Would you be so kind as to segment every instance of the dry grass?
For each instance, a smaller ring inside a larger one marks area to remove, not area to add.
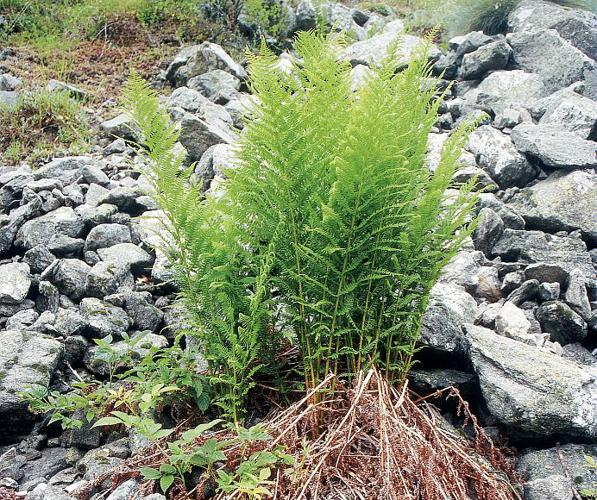
[[[337,384],[334,397],[316,405],[310,404],[313,393],[267,420],[266,425],[274,439],[268,442],[256,442],[250,445],[234,445],[224,450],[229,460],[220,466],[232,471],[251,453],[283,445],[286,452],[294,456],[297,465],[290,470],[277,469],[271,489],[274,499],[318,499],[459,500],[513,500],[521,498],[515,486],[518,480],[514,472],[512,459],[493,445],[456,391],[451,389],[433,395],[456,398],[464,424],[476,437],[470,439],[442,419],[434,406],[410,393],[405,385],[401,390],[395,389],[375,370],[360,374],[352,388],[339,390]],[[145,453],[129,460],[113,477],[116,484],[138,475],[135,471],[142,466],[158,467],[165,459],[158,443]],[[180,483],[169,491],[170,498],[212,498],[203,492],[210,490],[211,479],[204,476],[201,483],[188,493]],[[227,440],[232,436],[228,429],[197,439],[198,445],[208,438]],[[324,391],[334,382],[331,375],[315,390]],[[217,499],[245,498],[241,495],[220,494]],[[155,484],[147,481],[142,488],[147,493],[153,491]]]

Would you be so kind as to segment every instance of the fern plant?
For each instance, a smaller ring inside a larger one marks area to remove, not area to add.
[[[477,199],[473,191],[474,181],[455,187],[452,180],[470,127],[462,127],[446,141],[438,169],[431,175],[425,161],[428,137],[440,103],[427,61],[427,49],[422,49],[405,70],[396,74],[399,63],[393,50],[360,91],[351,91],[350,64],[341,60],[342,41],[338,36],[303,33],[296,38],[297,58],[290,73],[276,68],[276,57],[264,46],[258,55],[249,56],[252,91],[258,98],[236,149],[240,166],[227,172],[224,196],[201,198],[200,187],[189,184],[182,156],[173,152],[179,132],[160,108],[156,95],[135,74],[131,77],[125,97],[137,125],[144,133],[144,150],[148,158],[155,198],[168,216],[168,228],[175,242],[181,294],[192,331],[203,347],[222,407],[236,419],[242,416],[242,404],[257,376],[273,365],[282,340],[276,312],[282,306],[290,320],[303,361],[306,388],[314,388],[330,371],[349,379],[358,371],[377,365],[392,379],[401,382],[411,366],[430,292],[442,268],[473,229],[474,223],[466,222]]]
[[[431,82],[426,49],[422,50],[405,71],[395,74],[398,63],[392,51],[359,92],[350,91],[350,65],[339,61],[342,45],[337,37],[302,32],[296,40],[297,61],[290,75],[275,69],[275,57],[265,48],[250,60],[252,88],[258,103],[240,141],[239,156],[242,166],[228,172],[227,195],[218,202],[220,210],[233,222],[244,245],[259,255],[273,245],[276,265],[272,267],[272,282],[290,307],[304,362],[306,387],[314,387],[329,370],[349,376],[373,364],[381,366],[391,378],[403,379],[410,366],[430,291],[442,268],[473,228],[465,222],[477,198],[472,192],[474,181],[460,187],[456,198],[446,207],[446,190],[450,187],[468,131],[465,126],[451,136],[444,148],[439,168],[432,176],[424,163],[428,137],[442,97],[435,99],[436,89]]]

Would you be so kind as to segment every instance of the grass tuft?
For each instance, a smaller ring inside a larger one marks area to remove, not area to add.
[[[34,164],[47,160],[58,152],[65,152],[74,154],[83,152],[87,148],[90,137],[90,130],[80,102],[73,99],[65,92],[54,92],[47,90],[38,90],[28,93],[21,93],[15,106],[0,106],[0,152],[4,161],[10,164],[15,164],[27,158]]]

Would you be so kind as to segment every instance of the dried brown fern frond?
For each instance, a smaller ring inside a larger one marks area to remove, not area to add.
[[[314,390],[325,394],[335,384],[332,398],[314,398],[309,394],[283,411],[274,414],[263,422],[273,440],[231,445],[223,450],[229,460],[220,467],[233,471],[252,453],[282,446],[296,460],[293,468],[278,468],[273,476],[272,498],[279,500],[385,499],[390,500],[470,500],[516,500],[521,498],[517,488],[518,479],[514,471],[512,458],[493,444],[456,390],[451,388],[438,392],[434,396],[456,398],[460,414],[474,438],[468,438],[461,430],[451,426],[428,401],[417,397],[408,390],[406,384],[397,390],[374,368],[366,372],[360,372],[350,388],[345,387],[330,374]],[[221,493],[213,497],[213,480],[205,475],[198,485],[189,492],[179,483],[169,493],[169,498],[219,499],[244,498],[241,494]],[[140,456],[130,459],[121,471],[123,481],[143,465],[157,467],[165,461],[164,448],[158,444]],[[210,438],[231,442],[233,431],[227,429],[199,438],[197,445]],[[149,493],[155,484],[149,481],[144,488]],[[118,474],[111,475],[119,483]]]

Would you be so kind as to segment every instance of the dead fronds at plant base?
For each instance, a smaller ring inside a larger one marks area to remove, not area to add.
[[[520,497],[512,485],[515,479],[511,464],[483,432],[465,404],[454,390],[450,395],[458,398],[464,418],[469,420],[477,435],[475,441],[467,439],[443,420],[435,408],[425,402],[414,402],[405,385],[400,391],[392,387],[376,369],[359,375],[353,388],[344,392],[336,391],[336,398],[322,403],[319,407],[309,406],[307,398],[285,411],[269,424],[279,432],[273,444],[284,444],[290,454],[294,449],[300,456],[302,439],[310,432],[310,424],[316,418],[322,431],[318,438],[311,438],[303,455],[296,458],[305,462],[299,478],[291,478],[279,473],[277,484],[278,498],[315,499],[459,499],[515,499]]]
[[[249,454],[283,445],[285,453],[295,456],[294,468],[278,469],[272,479],[271,491],[274,499],[367,500],[377,499],[400,500],[418,499],[425,500],[512,500],[521,498],[516,488],[517,479],[510,459],[492,443],[456,391],[451,389],[436,394],[456,398],[464,421],[477,436],[472,440],[445,421],[434,406],[411,395],[405,385],[399,390],[393,388],[375,368],[359,374],[352,388],[344,389],[336,382],[335,395],[315,404],[311,404],[313,392],[287,409],[264,422],[274,440],[256,443],[248,447],[236,445],[224,450],[228,458],[225,468],[233,471]],[[169,495],[176,498],[207,498],[201,494],[210,479],[206,477],[204,482],[188,493],[179,487]],[[334,378],[330,375],[315,390],[324,391],[332,385]],[[214,497],[218,499],[243,499],[243,495],[227,493]],[[224,429],[208,437],[226,440],[230,431]],[[139,465],[143,459],[132,459],[130,465]],[[159,464],[159,457],[154,454],[153,465]]]

